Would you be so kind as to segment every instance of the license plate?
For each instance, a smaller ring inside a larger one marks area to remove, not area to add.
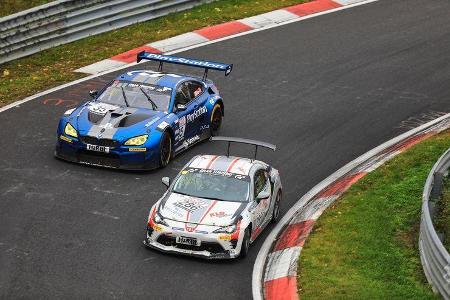
[[[88,144],[86,145],[87,149],[88,150],[95,151],[99,152],[108,153],[110,152],[110,148],[108,147],[96,145]]]
[[[176,238],[176,242],[180,244],[184,244],[194,246],[200,246],[200,240],[199,240],[195,238],[179,236],[179,237]]]

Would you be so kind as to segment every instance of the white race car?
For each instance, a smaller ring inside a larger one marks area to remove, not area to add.
[[[282,193],[282,187],[278,171],[262,161],[240,157],[209,155],[198,155],[190,160],[171,183],[168,177],[161,179],[168,188],[164,195],[152,207],[148,218],[147,233],[144,245],[165,252],[182,254],[206,258],[233,258],[246,256],[250,245],[270,222],[276,222],[279,216],[279,210]],[[214,137],[210,140],[215,140],[251,144],[256,146],[255,158],[258,146],[269,148],[275,151],[275,146],[267,143],[237,138]]]

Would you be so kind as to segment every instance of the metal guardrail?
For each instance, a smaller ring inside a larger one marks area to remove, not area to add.
[[[419,248],[423,269],[428,281],[432,286],[434,292],[438,293],[445,299],[450,299],[450,255],[444,247],[436,232],[432,222],[432,217],[435,207],[434,199],[439,198],[441,189],[443,184],[443,177],[450,167],[450,148],[438,160],[430,172],[426,181],[423,193],[423,198],[422,213],[420,231]]]
[[[133,24],[157,18],[175,12],[189,9],[197,5],[214,1],[215,0],[59,0],[12,15],[0,18],[0,64],[9,61],[22,57],[56,46],[123,27]]]

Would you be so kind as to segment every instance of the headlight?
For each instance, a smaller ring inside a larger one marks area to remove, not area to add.
[[[167,226],[169,225],[165,222],[163,217],[157,212],[156,213],[154,217],[154,222],[158,224]]]
[[[124,144],[124,145],[129,146],[138,146],[142,145],[147,141],[148,137],[148,135],[146,134],[144,135],[143,135],[131,138],[127,140]]]
[[[229,226],[220,228],[215,230],[214,233],[226,233],[230,234],[236,231],[237,227],[236,225],[231,225]]]
[[[73,126],[68,122],[65,127],[64,132],[67,135],[77,138],[78,136],[77,132]]]

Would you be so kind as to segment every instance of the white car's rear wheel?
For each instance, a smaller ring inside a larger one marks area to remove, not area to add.
[[[280,205],[282,194],[280,190],[279,190],[277,194],[277,196],[275,200],[272,216],[272,222],[275,223],[278,221],[279,217],[280,209]]]

